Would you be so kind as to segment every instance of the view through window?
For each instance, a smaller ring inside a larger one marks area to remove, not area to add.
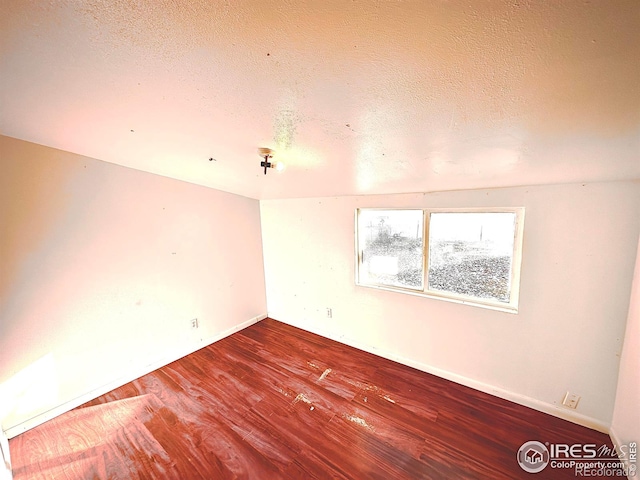
[[[515,227],[515,213],[431,213],[429,225],[429,260],[428,285],[429,289],[494,300],[509,303]]]
[[[361,256],[363,264],[362,272],[367,281],[376,284],[402,287],[422,290],[423,286],[424,248],[423,233],[424,235],[423,220],[424,215],[422,210],[362,210],[359,217],[359,224]]]
[[[411,292],[468,303],[502,307],[510,311],[517,310],[520,259],[521,255],[523,208],[512,208],[487,211],[472,211],[417,209],[359,209],[357,214],[358,262],[358,284]]]

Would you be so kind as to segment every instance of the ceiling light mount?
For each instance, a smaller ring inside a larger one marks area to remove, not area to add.
[[[276,170],[281,171],[284,169],[284,164],[281,162],[275,162],[271,161],[275,153],[272,149],[264,147],[258,148],[258,153],[262,159],[260,166],[264,168],[264,173],[266,176],[268,168],[276,168]]]

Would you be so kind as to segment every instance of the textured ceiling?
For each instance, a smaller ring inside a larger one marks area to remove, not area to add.
[[[111,162],[257,198],[272,198],[413,192],[532,184],[640,178],[640,3],[636,0],[560,1],[418,0],[414,1],[330,0],[305,1],[119,0],[3,0],[0,27],[0,133]],[[262,174],[257,147],[272,147],[287,165],[285,172]]]

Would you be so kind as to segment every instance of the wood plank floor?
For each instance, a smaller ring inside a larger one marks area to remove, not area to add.
[[[272,320],[267,319],[136,380],[10,440],[15,479],[267,479],[317,479],[336,478],[359,479],[575,478],[573,469],[548,469],[533,476],[521,470],[515,458],[522,443],[531,440],[555,443],[590,443],[611,445],[608,436],[352,348]]]

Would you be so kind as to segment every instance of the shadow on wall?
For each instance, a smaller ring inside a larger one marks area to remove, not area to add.
[[[3,274],[0,278],[0,297],[6,299],[14,298],[11,288],[19,284],[18,279],[26,259],[35,260],[43,244],[50,242],[52,235],[60,236],[66,234],[58,227],[69,215],[69,202],[72,196],[71,189],[67,188],[80,173],[73,175],[62,169],[54,168],[55,162],[44,165],[36,161],[25,162],[21,157],[18,161],[3,162],[3,178],[7,180],[1,184],[0,197],[3,201],[3,216],[4,228],[1,243],[6,252],[13,252],[3,259]],[[85,208],[91,197],[88,193],[81,203],[81,208]],[[98,186],[92,185],[93,190]],[[14,200],[19,197],[19,202]]]
[[[57,404],[59,395],[58,388],[58,381],[55,363],[53,355],[49,353],[26,367],[0,385],[0,426],[4,429],[8,424],[10,419],[14,417],[31,417],[33,413]],[[4,431],[2,437],[2,447],[5,464],[8,460],[8,444],[5,453],[4,438]]]

